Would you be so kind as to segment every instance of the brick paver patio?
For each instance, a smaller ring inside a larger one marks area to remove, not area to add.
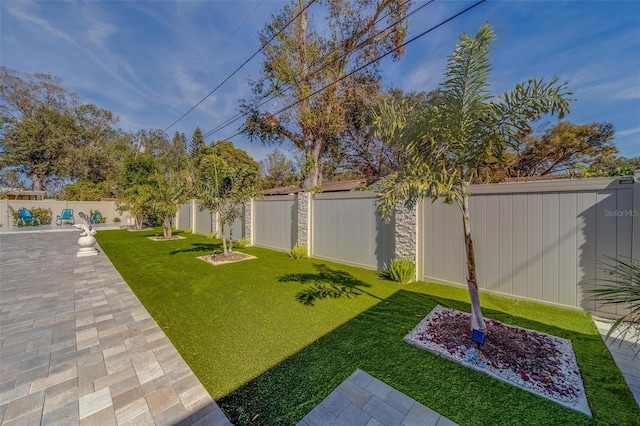
[[[189,424],[226,425],[230,423],[165,335],[136,297],[104,254],[88,257],[76,257],[79,230],[72,232],[46,232],[0,235],[0,422],[4,425],[66,424],[71,425],[185,425]]]

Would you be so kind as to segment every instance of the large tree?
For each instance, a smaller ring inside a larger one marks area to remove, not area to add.
[[[449,58],[439,101],[427,110],[417,108],[409,102],[389,102],[378,115],[376,128],[377,136],[384,140],[394,140],[403,146],[409,158],[408,162],[392,174],[381,184],[377,204],[384,217],[390,217],[397,203],[403,201],[411,207],[421,198],[437,199],[442,195],[446,203],[457,203],[462,213],[467,265],[467,280],[472,310],[472,329],[482,331],[486,329],[480,305],[469,209],[470,186],[491,157],[500,158],[507,147],[517,143],[528,130],[531,122],[548,113],[558,113],[561,118],[568,109],[566,83],[560,85],[555,78],[546,83],[531,79],[517,86],[510,92],[498,97],[490,96],[488,80],[490,69],[488,56],[491,42],[496,37],[489,24],[481,26],[476,36],[461,35],[455,50]]]
[[[74,179],[85,179],[96,183],[104,180],[115,164],[108,146],[116,135],[111,126],[118,120],[111,112],[89,104],[82,104],[77,96],[67,91],[60,80],[47,74],[28,74],[0,67],[0,167],[4,169],[14,169],[32,181],[33,188],[37,190],[44,189],[55,180]]]
[[[241,110],[248,117],[242,129],[253,140],[259,140],[265,143],[277,143],[287,139],[306,156],[302,170],[305,189],[315,188],[322,184],[322,159],[332,144],[341,144],[338,136],[344,133],[347,120],[348,105],[354,98],[370,96],[370,84],[377,84],[379,76],[376,64],[349,76],[350,71],[355,70],[382,52],[386,52],[400,46],[404,40],[407,28],[405,17],[412,2],[405,0],[363,0],[355,1],[333,0],[316,1],[316,4],[325,6],[326,27],[322,28],[311,17],[308,5],[302,0],[294,0],[278,14],[274,15],[260,35],[264,56],[262,76],[252,83],[255,98],[241,102]],[[261,102],[272,94],[279,100],[278,105],[293,105],[288,110],[278,111],[278,107],[262,107]],[[402,55],[403,49],[399,48],[392,55],[396,59]],[[382,22],[389,24],[388,29],[381,31]]]
[[[268,154],[265,159],[260,162],[262,181],[262,187],[266,189],[277,187],[280,187],[299,184],[299,180],[296,171],[294,162],[288,158],[284,153],[277,149]]]
[[[562,175],[573,176],[593,164],[602,165],[613,164],[618,150],[613,144],[614,130],[612,124],[595,122],[587,125],[577,125],[567,122],[560,122],[554,126],[546,125],[541,130],[525,135],[516,146],[507,150],[504,161],[495,161],[489,165],[483,175],[483,181],[500,181],[506,178],[518,179],[535,176]]]

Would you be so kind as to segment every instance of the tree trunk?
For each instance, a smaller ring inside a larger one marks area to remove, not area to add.
[[[136,217],[135,215],[136,225],[136,229],[138,230],[142,230],[143,226],[144,216],[142,215],[137,215]]]
[[[321,187],[322,183],[322,170],[320,162],[320,154],[322,150],[324,142],[307,138],[306,143],[306,157],[311,159],[312,164],[307,173],[304,183],[305,190],[308,190]]]
[[[43,189],[43,178],[36,173],[32,173],[33,190],[36,191],[42,191]]]
[[[467,271],[468,275],[467,280],[471,303],[471,326],[472,330],[479,330],[486,333],[486,326],[482,315],[479,297],[475,259],[473,247],[473,242],[471,236],[471,230],[469,212],[469,192],[465,188],[460,205],[462,212],[466,255]]]
[[[232,238],[233,232],[233,222],[230,226],[229,246],[229,253],[233,253],[233,242]]]
[[[221,222],[220,228],[222,241],[223,247],[223,254],[226,255],[227,253],[226,238],[224,234],[224,222]]]
[[[171,221],[171,217],[168,216],[164,218],[164,228],[163,226],[164,236],[166,238],[171,238],[172,236],[172,230]]]

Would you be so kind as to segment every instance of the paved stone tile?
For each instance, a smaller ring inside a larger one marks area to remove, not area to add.
[[[388,404],[383,400],[374,395],[368,403],[363,408],[363,410],[386,426],[400,426],[405,417],[405,415]]]
[[[104,388],[99,391],[88,394],[80,398],[79,403],[79,413],[81,420],[104,409],[113,405],[113,403],[109,388]]]
[[[120,425],[189,424],[225,425],[230,424],[168,339],[104,255],[76,258],[78,232],[39,233],[0,234],[0,266],[2,270],[0,310],[0,420],[4,424],[116,424]]]
[[[43,413],[41,426],[53,425],[57,426],[62,425],[78,425],[80,420],[79,419],[78,400],[71,401],[72,402],[53,411]]]
[[[456,424],[444,417],[361,370],[357,371],[341,384],[299,422],[298,426],[313,426],[320,425],[334,426],[339,425],[352,426],[356,425],[377,426],[452,426]]]
[[[436,426],[438,422],[442,416],[433,410],[417,402],[415,402],[403,422],[403,426]]]
[[[364,411],[358,407],[350,403],[336,420],[330,424],[337,426],[365,426],[369,422],[372,417]]]
[[[355,405],[361,408],[370,400],[373,395],[368,391],[347,380],[335,389],[341,394],[348,400]]]

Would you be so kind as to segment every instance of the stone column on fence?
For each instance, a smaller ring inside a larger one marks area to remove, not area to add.
[[[254,200],[252,197],[248,202],[244,204],[244,236],[248,241],[249,245],[253,245],[254,241],[253,240],[253,216]]]
[[[419,262],[417,246],[418,242],[417,236],[418,232],[417,210],[416,205],[410,208],[406,207],[404,203],[398,203],[395,207],[395,257],[412,260],[416,265],[416,279],[418,274],[418,266]]]
[[[297,194],[298,200],[298,212],[297,216],[298,226],[297,244],[307,248],[307,254],[310,255],[311,249],[311,226],[312,214],[311,209],[312,193],[308,192],[300,192]]]

